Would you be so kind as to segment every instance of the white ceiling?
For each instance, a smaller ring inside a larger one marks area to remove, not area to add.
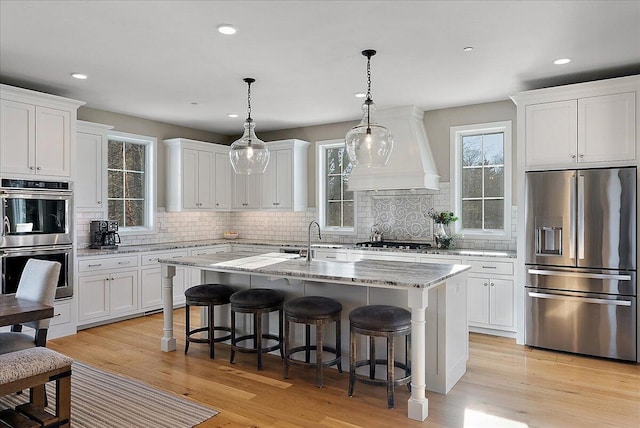
[[[372,61],[373,97],[379,108],[412,105],[428,110],[507,99],[510,94],[533,88],[640,73],[640,1],[173,1],[0,1],[0,81],[85,101],[91,107],[231,135],[240,133],[246,113],[246,76],[258,79],[252,88],[252,109],[258,132],[358,119],[362,100],[353,95],[366,89],[366,60],[359,52],[370,47],[379,51]],[[222,23],[233,23],[238,29],[236,36],[222,36],[215,28]],[[90,78],[81,82],[70,77],[70,72],[85,72]],[[573,59],[569,65],[555,66],[553,60],[565,57]],[[238,119],[227,118],[229,112],[239,113]],[[474,46],[473,52],[463,52],[465,46]]]

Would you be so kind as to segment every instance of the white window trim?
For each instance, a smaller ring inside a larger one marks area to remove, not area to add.
[[[107,136],[107,141],[113,139],[147,145],[146,153],[145,170],[145,187],[146,191],[145,198],[145,217],[147,220],[145,226],[127,227],[120,227],[118,232],[122,235],[127,235],[150,234],[155,233],[155,212],[157,191],[156,186],[157,179],[156,176],[156,166],[157,138],[148,136],[116,131],[110,131]],[[108,214],[108,205],[106,209]]]
[[[462,169],[460,153],[462,149],[461,145],[463,136],[472,135],[481,133],[504,132],[504,230],[500,232],[496,231],[483,231],[476,229],[463,229],[460,221],[453,223],[454,232],[463,235],[465,239],[500,240],[511,240],[512,236],[511,206],[512,202],[512,121],[495,122],[457,126],[451,126],[450,131],[451,191],[451,205],[455,214],[460,215],[461,211],[461,175]]]
[[[326,193],[325,175],[326,175],[325,167],[326,163],[326,148],[337,147],[346,145],[344,139],[334,139],[330,140],[316,141],[316,196],[317,200],[316,204],[318,212],[318,220],[322,232],[329,234],[342,235],[356,235],[357,227],[357,208],[356,193],[354,193],[354,227],[335,227],[326,225],[326,207],[324,202]]]

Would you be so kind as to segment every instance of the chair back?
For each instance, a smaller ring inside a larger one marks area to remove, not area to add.
[[[16,293],[16,297],[39,302],[49,305],[53,305],[55,297],[61,264],[57,262],[35,259],[29,259],[26,264],[21,276]],[[50,319],[41,320],[25,323],[23,324],[34,329],[48,329],[50,323]]]

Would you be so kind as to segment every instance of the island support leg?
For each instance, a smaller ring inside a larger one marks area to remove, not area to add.
[[[411,396],[408,402],[408,418],[420,421],[424,421],[428,415],[428,400],[426,397],[426,357],[426,309],[428,305],[428,291],[420,288],[411,288],[408,293],[408,306],[411,310],[411,322],[412,326],[411,335]]]
[[[161,267],[163,300],[163,336],[161,340],[161,350],[165,352],[176,351],[176,338],[174,337],[173,326],[173,280],[176,270],[175,266],[171,266],[162,264]]]

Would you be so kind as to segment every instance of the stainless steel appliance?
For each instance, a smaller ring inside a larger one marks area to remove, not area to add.
[[[31,258],[61,262],[61,268],[56,291],[56,299],[73,296],[73,290],[72,269],[69,267],[72,262],[72,245],[29,247],[0,249],[0,258],[2,271],[1,282],[1,292],[4,294],[11,294],[16,292],[21,275],[27,260]]]
[[[401,249],[427,249],[432,247],[432,243],[416,242],[387,241],[382,240],[380,241],[370,242],[372,241],[359,242],[355,244],[356,247],[365,248],[372,247],[370,248]]]
[[[637,258],[636,167],[600,169],[530,172],[526,173],[526,208],[525,213],[526,235],[526,270],[525,343],[532,346],[604,357],[635,361],[637,357],[637,296],[636,263]]]
[[[69,182],[59,182],[13,179],[2,179],[0,187],[0,216],[3,220],[2,234],[0,244],[2,248],[26,247],[46,245],[63,245],[72,243],[70,228],[72,192]]]
[[[110,220],[102,220],[98,221],[90,221],[90,243],[89,248],[96,249],[113,249],[117,248],[117,244],[120,243],[120,237],[118,233],[118,222]]]
[[[72,246],[71,219],[72,205],[72,193],[71,184],[67,182],[2,178],[0,182],[0,216],[3,222],[0,243],[1,277],[0,292],[5,293],[15,293],[24,266],[29,258],[36,258],[61,262],[62,266],[55,298],[70,297],[73,293],[73,287],[71,262]]]

